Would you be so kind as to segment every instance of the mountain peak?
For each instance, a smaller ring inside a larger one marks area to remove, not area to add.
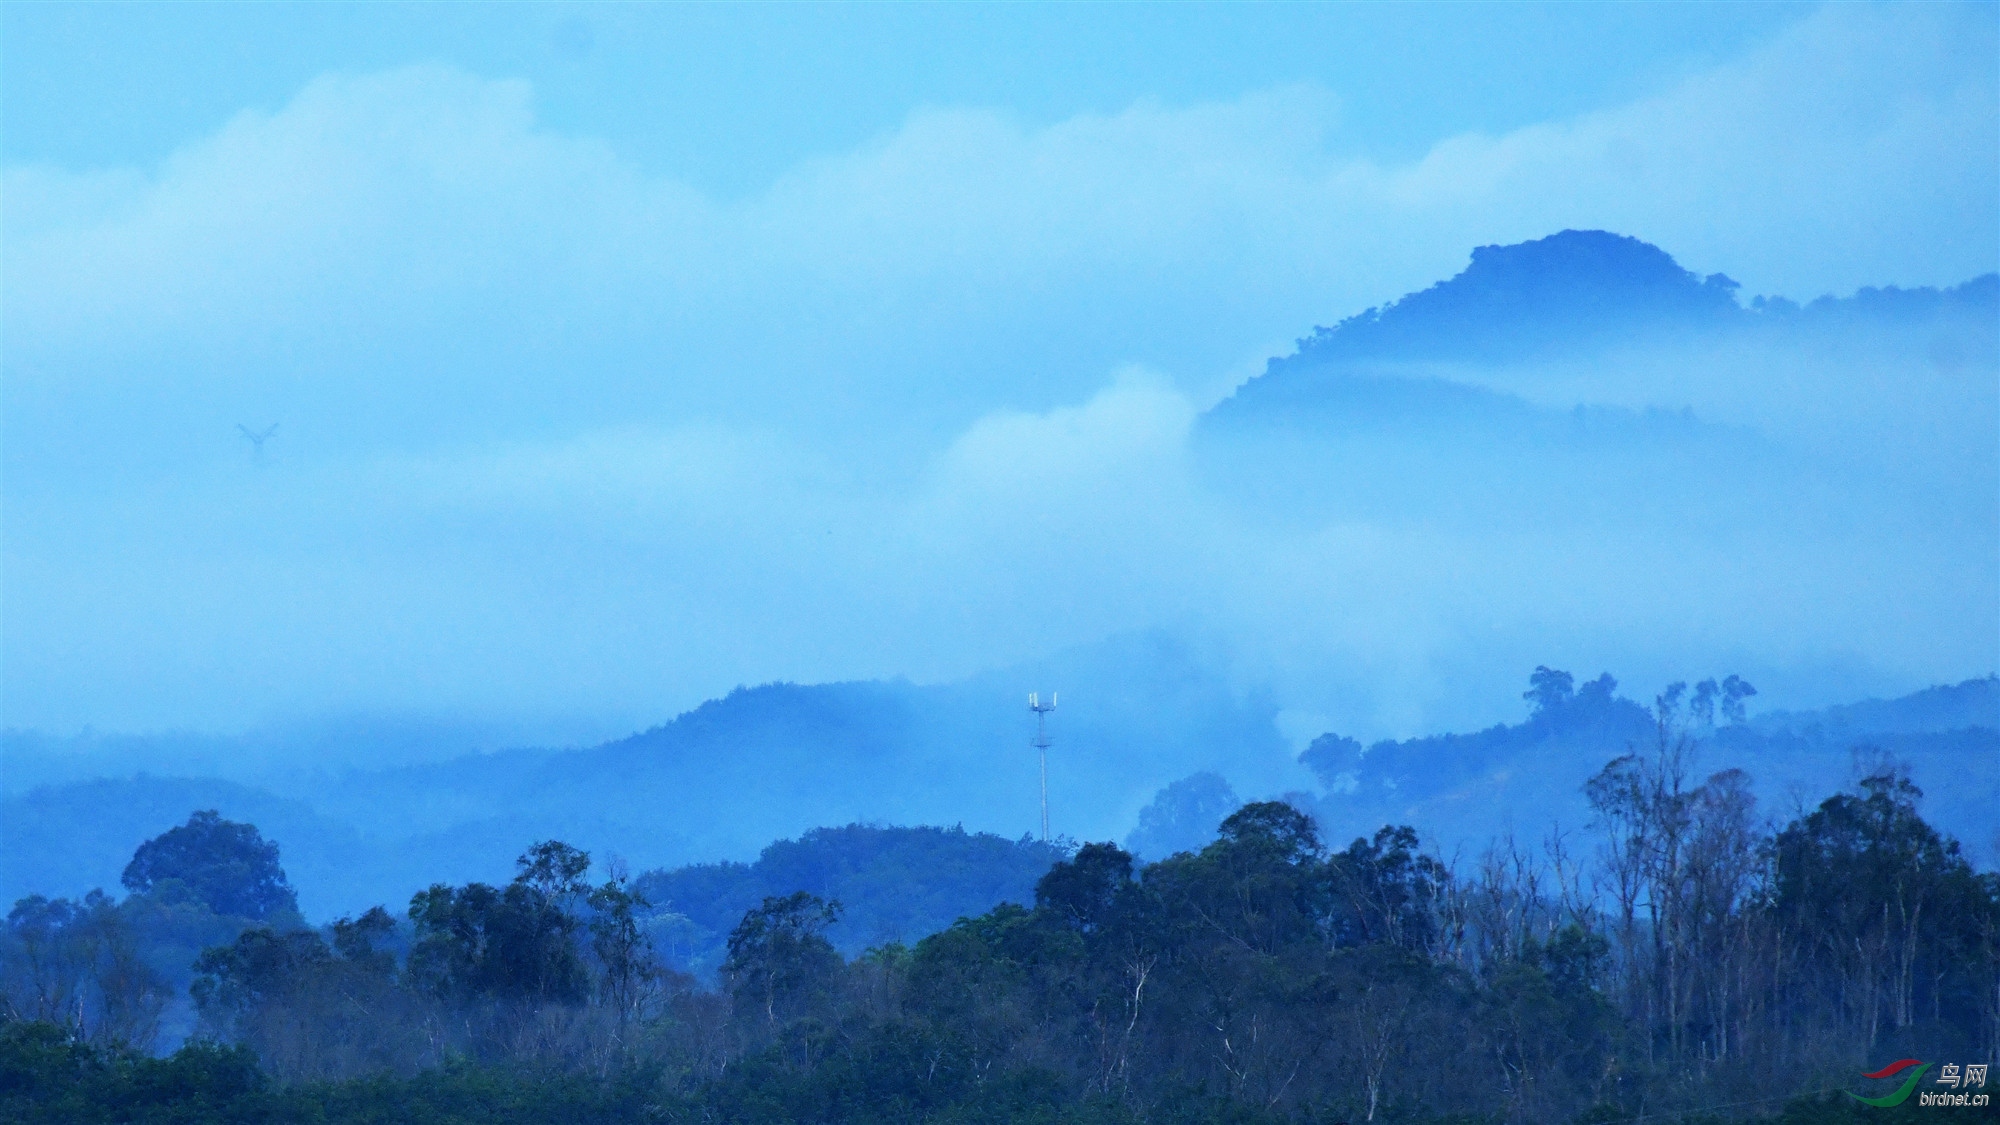
[[[1486,245],[1473,249],[1469,266],[1455,276],[1378,309],[1370,309],[1300,341],[1299,358],[1314,361],[1377,358],[1425,360],[1511,358],[1633,330],[1715,325],[1743,314],[1734,294],[1738,284],[1719,273],[1704,279],[1681,267],[1668,253],[1642,240],[1601,230],[1565,230],[1549,237],[1512,245]]]

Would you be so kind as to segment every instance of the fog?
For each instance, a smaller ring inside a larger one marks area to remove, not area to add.
[[[1343,99],[1323,85],[1282,85],[1186,105],[1147,100],[1039,124],[975,105],[923,105],[863,145],[796,163],[760,190],[729,198],[644,169],[608,141],[543,123],[531,84],[438,63],[325,75],[142,166],[9,165],[0,233],[5,523],[0,703],[10,728],[231,733],[328,716],[407,716],[480,725],[482,744],[589,742],[650,726],[742,684],[895,678],[946,684],[1117,637],[1165,633],[1196,647],[1238,692],[1269,694],[1286,735],[1401,736],[1512,719],[1534,664],[1615,671],[1636,689],[1729,670],[1753,679],[1773,706],[1809,707],[1983,675],[2000,665],[2000,448],[1993,323],[1982,313],[1829,317],[1805,327],[1648,336],[1533,358],[1408,360],[1395,374],[1495,392],[1473,421],[1385,423],[1333,444],[1212,434],[1208,412],[1313,330],[1461,273],[1473,248],[1599,228],[1657,244],[1687,269],[1802,302],[1867,286],[1954,287],[2000,265],[1993,21],[1980,9],[1836,7],[1642,97],[1508,131],[1454,135],[1401,162],[1342,155]],[[1534,437],[1581,405],[1637,427],[1595,440]]]
[[[177,3],[0,3],[0,1065],[0,1119],[71,1120],[553,1120],[1257,1122],[1860,1119],[1850,1103],[1984,1106],[2000,1010],[2000,2],[1164,4]]]

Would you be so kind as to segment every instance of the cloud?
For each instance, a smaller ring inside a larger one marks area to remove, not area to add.
[[[1142,369],[1129,368],[1117,373],[1111,385],[1080,405],[1058,407],[1043,414],[1004,410],[984,417],[962,434],[944,455],[942,471],[948,486],[985,504],[1012,496],[1020,500],[1080,485],[1102,487],[1107,478],[1122,479],[1136,473],[1151,476],[1173,472],[1196,411],[1191,401],[1165,380]]]
[[[1119,630],[1165,623],[1229,636],[1310,708],[1358,707],[1380,728],[1407,730],[1471,683],[1449,652],[1520,662],[1570,615],[1601,615],[1592,650],[1692,651],[1758,591],[1685,610],[1738,565],[1723,548],[1683,551],[1644,594],[1622,601],[1616,547],[1528,528],[1518,543],[1430,514],[1265,526],[1202,488],[1183,440],[1194,413],[1308,329],[1456,272],[1470,246],[1598,225],[1636,234],[1757,290],[1807,295],[1869,283],[1955,283],[2000,259],[2000,143],[1984,9],[1823,8],[1754,52],[1639,102],[1496,136],[1454,137],[1406,164],[1334,156],[1343,111],[1333,91],[1292,85],[1194,107],[1145,103],[1034,128],[980,108],[929,108],[858,150],[801,164],[760,194],[726,203],[640,170],[607,145],[538,124],[530,88],[438,67],[319,78],[277,112],[249,112],[146,170],[6,169],[0,225],[4,468],[8,498],[4,672],[9,722],[234,725],[263,713],[376,703],[615,711],[644,721],[745,680],[966,672]],[[1866,604],[1811,624],[1841,580],[1828,565],[1788,616],[1828,645],[1848,626],[1911,675],[1930,609],[1897,626]],[[1712,384],[1684,401],[1749,426],[1773,424],[1779,403]],[[1565,385],[1553,398],[1651,402],[1674,374],[1631,369],[1629,385]],[[253,465],[233,425],[276,423],[267,465]],[[1807,565],[1819,540],[1769,543],[1775,563]],[[1878,590],[1939,556],[1916,556],[1867,580]]]
[[[1121,361],[1145,361],[1198,385],[1306,327],[1452,273],[1471,244],[1535,237],[1564,226],[1603,226],[1649,237],[1704,269],[1729,269],[1754,290],[1809,295],[1867,284],[1956,282],[2000,260],[2000,160],[1989,21],[1978,10],[1830,6],[1756,52],[1638,103],[1494,137],[1454,137],[1411,164],[1387,167],[1329,156],[1339,108],[1326,90],[1292,86],[1191,108],[1142,105],[1029,130],[991,111],[926,109],[863,150],[802,165],[761,196],[722,206],[673,181],[642,175],[602,144],[539,127],[528,87],[433,67],[316,80],[277,113],[246,112],[148,174],[9,169],[5,188],[9,352],[24,363],[182,351],[203,361],[205,380],[266,381],[270,365],[299,366],[298,349],[331,350],[314,376],[366,384],[366,366],[419,384],[465,362],[485,369],[463,377],[514,386],[571,360],[592,370],[564,374],[636,405],[728,409],[745,385],[806,395],[812,383],[885,407],[940,390],[933,362],[985,348],[995,362],[965,362],[944,382],[974,410],[1005,406],[1023,378],[1007,357],[1088,356],[1034,388],[1045,403]],[[643,363],[653,381],[616,370]]]
[[[1640,102],[1494,137],[1457,137],[1385,178],[1388,196],[1415,210],[1505,205],[1532,230],[1589,226],[1634,234],[1668,247],[1698,269],[1726,271],[1759,292],[1810,296],[1873,284],[1947,284],[1990,269],[2000,258],[2000,226],[1991,203],[2000,196],[2000,100],[1990,63],[1996,29],[1988,11],[1939,5],[1916,9],[1839,4],[1793,26],[1764,48]]]

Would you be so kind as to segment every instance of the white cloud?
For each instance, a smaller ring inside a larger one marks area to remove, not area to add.
[[[1949,284],[2000,265],[2000,140],[2000,98],[1991,64],[1996,36],[1990,14],[1967,8],[1834,5],[1801,22],[1757,53],[1687,80],[1668,93],[1572,121],[1541,124],[1501,137],[1457,137],[1387,177],[1389,196],[1410,209],[1503,207],[1530,232],[1561,226],[1599,226],[1653,240],[1698,269],[1728,272],[1757,291],[1809,297],[1871,284]]]
[[[538,128],[527,88],[432,67],[316,81],[276,114],[248,112],[147,175],[8,170],[6,324],[15,356],[53,359],[121,343],[124,356],[172,342],[210,359],[273,360],[302,345],[377,358],[430,332],[493,335],[544,354],[630,355],[679,357],[682,380],[726,377],[770,388],[779,355],[823,351],[851,394],[882,386],[917,394],[898,348],[1002,347],[1021,330],[1086,343],[1094,364],[1150,358],[1149,339],[1207,340],[1174,357],[1192,382],[1273,341],[1454,271],[1470,244],[1535,237],[1565,226],[1604,226],[1653,239],[1703,269],[1728,269],[1755,289],[1804,295],[1878,282],[1955,282],[2000,261],[2000,158],[1989,21],[1974,10],[1831,6],[1755,53],[1639,103],[1495,137],[1456,137],[1403,167],[1332,160],[1321,143],[1339,115],[1329,94],[1306,86],[1253,93],[1233,103],[1177,108],[1143,105],[1030,130],[984,110],[925,110],[862,151],[804,164],[757,199],[716,207],[680,184],[640,175],[603,145]],[[980,402],[1005,406],[1012,375],[999,363],[951,375],[980,382]]]
[[[639,171],[603,144],[540,127],[528,88],[433,67],[317,80],[276,113],[247,112],[153,170],[7,169],[0,239],[9,533],[4,583],[10,720],[231,723],[233,709],[311,705],[313,670],[344,661],[350,694],[665,709],[740,680],[958,671],[1161,620],[1234,631],[1281,668],[1346,668],[1392,727],[1464,686],[1435,669],[1473,630],[1501,629],[1509,658],[1567,615],[1621,613],[1616,564],[1582,537],[1511,545],[1438,523],[1266,527],[1216,506],[1188,476],[1183,435],[1223,381],[1310,328],[1456,272],[1470,246],[1599,225],[1655,240],[1691,266],[1798,296],[1880,282],[1955,283],[2000,259],[2000,144],[1986,10],[1841,6],[1825,8],[1755,52],[1641,102],[1494,137],[1460,136],[1403,165],[1330,156],[1340,105],[1327,90],[1287,86],[1192,108],[1143,104],[1034,129],[982,109],[924,109],[870,146],[799,166],[760,196],[725,204]],[[1604,634],[1694,636],[1757,598],[1755,589],[1700,603],[1730,560],[1693,552]],[[1784,613],[1827,644],[1848,626],[1907,667],[1927,667],[1917,634],[1947,622],[1863,605],[1814,623],[1825,598]],[[282,421],[270,471],[248,486],[233,423]],[[189,645],[209,654],[199,678],[151,683],[145,669]],[[1823,544],[1788,543],[1773,556],[1797,564]],[[1754,425],[1769,402],[1745,401],[1730,416]],[[1564,551],[1590,558],[1558,581]]]
[[[1149,476],[1173,472],[1196,412],[1192,402],[1163,379],[1139,368],[1121,370],[1111,385],[1080,406],[1062,406],[1042,414],[1006,410],[981,419],[957,439],[944,457],[944,474],[951,487],[974,493],[979,502],[998,501],[1010,495],[1023,499],[1052,490],[1096,486],[1137,473]]]

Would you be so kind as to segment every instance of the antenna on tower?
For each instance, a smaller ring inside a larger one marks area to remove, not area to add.
[[[1045,722],[1047,714],[1055,710],[1057,705],[1057,693],[1052,692],[1046,704],[1041,703],[1038,693],[1029,693],[1028,706],[1037,716],[1036,736],[1031,744],[1038,750],[1040,770],[1041,824],[1041,840],[1046,844],[1050,837],[1047,776],[1047,751],[1051,743],[1047,735]]]

